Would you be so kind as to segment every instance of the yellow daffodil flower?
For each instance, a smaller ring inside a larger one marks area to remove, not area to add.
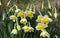
[[[18,16],[23,17],[24,17],[24,12],[20,11],[18,14]]]
[[[17,17],[15,15],[11,15],[9,18],[14,22],[15,22]]]
[[[45,38],[45,37],[50,38],[50,34],[46,31],[45,30],[41,32],[40,36],[44,37]]]
[[[46,25],[47,24],[50,22],[52,22],[52,19],[47,16],[49,15],[45,15],[43,19],[43,21]]]
[[[20,21],[20,23],[25,24],[27,23],[27,19],[26,18],[22,18]]]
[[[18,13],[20,12],[20,9],[16,9],[15,12]]]
[[[30,25],[28,28],[29,33],[30,32],[34,32],[34,30]]]
[[[48,18],[44,18],[44,23],[47,24],[49,23],[49,19]]]
[[[33,32],[35,30],[30,26],[25,26],[22,28],[24,31],[25,32]]]
[[[12,34],[17,34],[17,29],[14,28],[11,33]]]
[[[41,15],[39,15],[36,21],[39,22],[43,22],[43,16]]]
[[[43,23],[38,23],[36,27],[36,30],[41,30],[41,31],[48,27],[48,25],[46,25]]]
[[[21,28],[25,31],[23,32],[28,32],[28,26],[25,26]]]
[[[44,24],[40,24],[39,29],[42,30],[44,29]]]
[[[20,25],[17,25],[17,30],[20,31],[21,29]]]
[[[33,17],[33,15],[32,11],[27,11],[27,16],[29,17]]]

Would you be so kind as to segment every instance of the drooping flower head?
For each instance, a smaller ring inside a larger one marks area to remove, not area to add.
[[[17,17],[15,15],[11,15],[9,18],[14,22],[15,22]]]
[[[34,32],[34,31],[33,27],[29,26],[28,29],[29,32]]]
[[[44,37],[45,38],[45,37],[50,38],[50,34],[46,31],[45,30],[41,32],[40,36]]]
[[[21,28],[25,31],[23,32],[28,32],[28,26],[25,26]]]
[[[11,32],[11,34],[17,34],[17,29],[14,28]]]
[[[21,29],[21,26],[19,25],[16,26],[18,31],[22,30]]]
[[[20,23],[25,24],[27,23],[27,19],[26,18],[22,18],[20,21]]]
[[[25,26],[21,28],[25,31],[23,32],[34,32],[34,29],[30,26]]]
[[[15,12],[18,13],[20,12],[20,9],[16,9]]]

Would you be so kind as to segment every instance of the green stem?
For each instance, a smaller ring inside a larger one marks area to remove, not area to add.
[[[36,29],[34,33],[34,38],[36,38],[35,33],[36,33]]]
[[[31,33],[31,38],[32,38],[32,34]]]
[[[25,38],[25,34],[27,33],[24,33],[23,36],[23,38]]]
[[[16,38],[16,34],[15,37]]]
[[[19,34],[19,38],[21,38],[21,32],[23,31],[20,31]]]
[[[27,37],[28,35],[28,33],[27,32],[26,38],[29,38]]]
[[[12,38],[14,38],[12,34],[11,37]]]

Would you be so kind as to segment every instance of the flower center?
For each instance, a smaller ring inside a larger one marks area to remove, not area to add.
[[[27,14],[27,16],[32,16],[32,11],[28,11]]]

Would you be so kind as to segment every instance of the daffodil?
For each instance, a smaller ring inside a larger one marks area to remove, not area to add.
[[[27,10],[27,16],[29,17],[33,17],[33,13],[30,9],[28,12]]]
[[[39,22],[43,22],[43,16],[42,15],[38,15],[38,17],[36,21]]]
[[[20,25],[17,25],[17,30],[20,31],[21,29]]]
[[[11,15],[9,18],[14,22],[15,22],[17,17],[15,15]]]
[[[20,9],[16,9],[15,12],[18,13],[20,12]]]
[[[46,25],[47,24],[50,22],[52,22],[52,19],[47,16],[49,15],[45,15],[43,19],[43,21]]]
[[[38,23],[36,27],[36,30],[41,30],[41,31],[48,27],[49,26],[43,23]]]
[[[30,26],[25,26],[22,28],[24,31],[25,32],[33,32],[35,30]]]
[[[23,32],[28,32],[28,26],[25,26],[21,28],[25,31]]]
[[[18,14],[19,17],[24,17],[24,12],[22,11],[21,10]]]
[[[44,37],[45,38],[45,37],[50,38],[50,34],[46,31],[45,30],[41,32],[40,36]]]
[[[22,18],[20,21],[20,23],[25,24],[27,23],[27,19],[26,18]]]
[[[33,27],[29,26],[28,29],[29,32],[34,32],[34,31]]]
[[[14,28],[11,33],[12,34],[17,34],[17,29]]]

